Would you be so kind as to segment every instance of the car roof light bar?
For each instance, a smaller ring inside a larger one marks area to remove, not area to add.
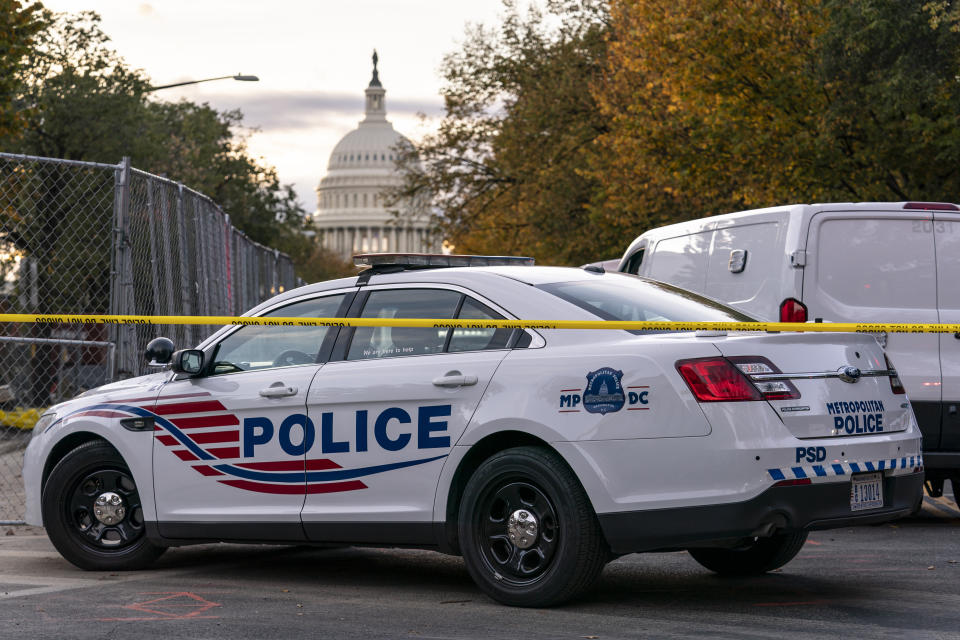
[[[405,253],[373,253],[354,255],[354,264],[359,267],[400,267],[410,269],[448,267],[501,266],[534,266],[534,259],[530,257],[507,256],[451,255],[445,254]]]

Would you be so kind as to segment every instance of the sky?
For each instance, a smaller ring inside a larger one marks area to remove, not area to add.
[[[223,110],[241,109],[245,125],[259,129],[248,141],[250,153],[276,168],[282,182],[292,184],[307,212],[316,210],[315,188],[325,172],[331,150],[363,117],[364,93],[371,77],[373,49],[378,50],[380,78],[386,90],[387,116],[397,130],[415,141],[431,130],[442,111],[440,67],[444,54],[459,49],[467,23],[495,25],[502,10],[501,0],[46,0],[42,4],[54,11],[94,10],[102,16],[101,27],[130,66],[143,69],[156,85],[242,73],[260,77],[260,82],[216,81],[156,92],[165,100],[187,99]],[[429,116],[422,122],[417,113]]]

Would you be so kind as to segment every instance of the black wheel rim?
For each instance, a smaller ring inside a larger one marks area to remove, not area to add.
[[[556,554],[560,536],[560,527],[556,509],[548,496],[535,485],[524,479],[515,479],[491,484],[481,497],[474,525],[475,536],[482,560],[498,582],[514,586],[528,585],[540,580],[549,569]],[[538,524],[536,537],[528,547],[522,549],[512,542],[508,534],[508,521],[511,515],[519,510],[532,514]]]
[[[141,501],[134,482],[126,470],[106,468],[96,470],[80,477],[69,492],[69,499],[65,507],[69,530],[78,541],[95,550],[106,552],[114,552],[128,547],[141,538],[145,531]],[[95,503],[99,495],[110,492],[119,495],[123,501],[124,513],[121,519],[115,523],[107,524],[99,520],[95,514]]]

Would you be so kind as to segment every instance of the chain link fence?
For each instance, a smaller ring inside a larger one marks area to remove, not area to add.
[[[0,153],[0,313],[164,315],[237,315],[278,292],[298,284],[289,256],[252,241],[231,225],[229,217],[213,200],[176,182],[132,168],[127,158],[117,165],[62,160]],[[33,324],[0,324],[0,524],[20,523],[23,517],[22,457],[34,423],[47,406],[70,398],[86,390],[114,380],[148,373],[142,355],[149,340],[165,334],[179,347],[194,346],[215,328],[192,325],[157,325]]]

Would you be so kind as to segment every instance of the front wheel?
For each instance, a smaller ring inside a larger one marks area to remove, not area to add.
[[[518,447],[497,453],[480,465],[467,484],[460,507],[458,525],[462,551],[468,571],[481,589],[494,599],[508,605],[538,607],[558,604],[584,591],[597,578],[608,558],[607,548],[590,502],[574,474],[555,453],[536,447]]]
[[[762,574],[781,567],[794,558],[803,546],[807,538],[807,531],[789,534],[777,534],[764,538],[759,538],[740,548],[728,549],[707,548],[701,549],[690,549],[689,553],[702,566],[721,575],[740,576],[753,576]]]
[[[117,451],[106,442],[93,440],[69,452],[52,470],[42,492],[42,516],[51,542],[68,561],[85,570],[125,570],[141,568],[151,563],[164,552],[165,548],[152,543],[146,538],[141,501],[130,471]]]

